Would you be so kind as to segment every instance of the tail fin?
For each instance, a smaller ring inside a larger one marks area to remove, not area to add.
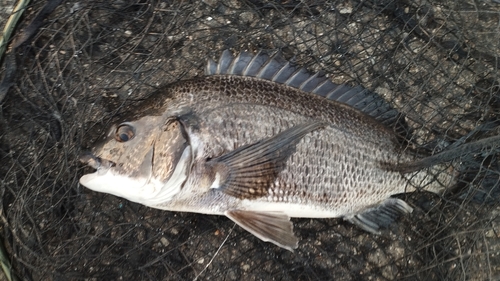
[[[456,186],[460,173],[458,167],[460,166],[455,161],[450,163],[442,163],[419,169],[418,171],[413,171],[408,173],[404,173],[404,177],[408,179],[409,186],[408,187],[408,191],[423,190],[435,193],[440,194],[446,189],[451,187]]]
[[[413,188],[418,187],[425,190],[437,193],[442,192],[445,188],[453,186],[459,183],[466,184],[469,188],[461,193],[460,198],[470,197],[473,201],[483,202],[490,201],[500,196],[500,170],[493,170],[500,168],[497,159],[494,155],[494,151],[500,147],[500,136],[493,136],[469,143],[463,144],[422,159],[416,161],[398,164],[395,170],[405,174]],[[492,158],[488,169],[484,164],[484,158]],[[481,173],[485,175],[479,184],[469,184],[477,181]],[[482,160],[472,159],[479,153],[483,154]]]
[[[471,159],[466,159],[461,165],[462,169],[461,170],[457,190],[461,191],[457,194],[459,199],[475,201],[476,202],[489,204],[498,202],[500,197],[500,163],[497,153],[485,156],[479,155]]]
[[[443,163],[450,162],[461,157],[482,151],[486,150],[490,150],[496,149],[500,147],[500,135],[483,139],[473,142],[461,145],[455,148],[443,151],[435,155],[430,156],[416,161],[398,164],[396,170],[402,173],[409,173],[418,171],[424,168],[434,166]]]

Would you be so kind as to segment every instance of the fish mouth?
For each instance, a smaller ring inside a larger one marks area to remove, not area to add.
[[[100,157],[96,156],[89,152],[85,152],[79,156],[79,161],[97,170],[98,171],[107,171],[111,168],[116,166],[116,163],[109,160],[104,159]]]

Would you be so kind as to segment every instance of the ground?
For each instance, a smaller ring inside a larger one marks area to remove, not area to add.
[[[498,149],[461,157],[462,184],[441,196],[420,192],[398,196],[414,206],[415,211],[378,237],[338,219],[294,219],[296,236],[300,237],[299,248],[293,253],[261,241],[223,217],[168,212],[155,210],[109,195],[92,192],[79,185],[77,179],[90,170],[78,162],[78,155],[97,139],[117,116],[127,116],[127,109],[169,83],[203,75],[204,61],[215,58],[225,49],[233,51],[281,50],[284,56],[314,71],[322,71],[335,82],[362,86],[378,93],[404,114],[412,131],[410,145],[421,153],[431,153],[459,141],[471,141],[499,134],[499,104],[500,5],[492,1],[349,1],[256,1],[64,1],[45,21],[34,37],[15,50],[17,66],[16,77],[0,108],[0,172],[2,235],[16,274],[23,280],[391,280],[492,280],[500,277],[500,210],[498,202]],[[45,4],[45,0],[31,3],[15,32],[19,35]],[[1,71],[8,66],[4,58]],[[489,197],[480,191],[492,192]]]

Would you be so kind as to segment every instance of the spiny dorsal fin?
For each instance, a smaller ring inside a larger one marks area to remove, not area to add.
[[[284,59],[279,52],[270,56],[261,51],[254,56],[243,51],[234,58],[230,51],[225,50],[217,63],[212,60],[208,60],[205,71],[205,75],[233,75],[254,77],[275,82],[299,89],[303,91],[317,94],[326,98],[347,104],[371,116],[392,129],[400,136],[407,137],[409,131],[404,116],[390,105],[379,95],[360,86],[353,87],[343,84],[339,85],[332,82],[321,73],[313,73]]]

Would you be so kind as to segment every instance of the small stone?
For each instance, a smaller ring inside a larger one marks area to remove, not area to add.
[[[165,238],[165,237],[161,237],[163,238],[160,238],[160,243],[165,247],[169,245],[170,244],[168,240],[168,239]]]

